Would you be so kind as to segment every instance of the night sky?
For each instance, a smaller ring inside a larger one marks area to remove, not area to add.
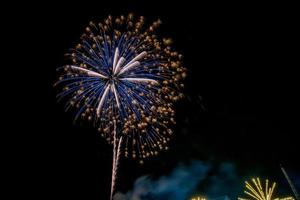
[[[96,131],[85,122],[73,124],[73,113],[65,113],[62,104],[56,102],[56,91],[53,87],[57,77],[56,68],[67,63],[64,54],[79,41],[79,38],[89,21],[100,21],[109,14],[116,16],[132,12],[138,15],[144,15],[149,22],[160,17],[163,23],[159,30],[158,35],[173,38],[175,49],[184,55],[184,64],[188,70],[184,93],[186,97],[176,105],[177,121],[169,151],[161,153],[156,157],[145,161],[145,165],[140,165],[137,161],[122,159],[117,186],[117,190],[124,193],[132,189],[135,180],[140,176],[149,175],[153,178],[168,174],[181,163],[187,165],[195,160],[211,163],[212,167],[210,174],[214,177],[214,168],[223,163],[230,163],[235,166],[235,172],[241,180],[240,185],[249,177],[259,176],[279,182],[283,194],[292,194],[279,168],[280,162],[291,174],[293,179],[299,183],[300,172],[299,151],[298,101],[296,97],[299,90],[296,85],[295,69],[299,64],[295,41],[298,36],[296,30],[299,23],[295,21],[296,13],[287,5],[233,4],[197,4],[193,1],[147,1],[143,3],[136,1],[128,1],[94,2],[82,1],[78,3],[27,4],[20,12],[15,12],[19,17],[8,24],[14,29],[15,38],[21,42],[20,49],[24,57],[14,69],[18,73],[25,88],[17,93],[23,98],[21,109],[25,109],[21,116],[14,120],[16,125],[11,127],[12,133],[18,132],[15,143],[18,156],[14,158],[20,168],[15,180],[21,193],[34,199],[109,199],[110,188],[112,149]],[[197,186],[195,193],[200,193],[205,181]]]

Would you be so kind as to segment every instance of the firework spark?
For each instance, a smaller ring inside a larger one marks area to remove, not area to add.
[[[265,182],[265,185],[263,186],[259,178],[253,178],[252,181],[252,185],[248,182],[246,180],[245,184],[246,190],[243,192],[252,198],[248,199],[249,198],[238,198],[238,200],[294,200],[294,198],[292,197],[278,198],[274,198],[273,196],[274,190],[276,186],[276,183],[269,183],[269,182],[268,178]]]
[[[191,200],[207,200],[205,199],[207,198],[198,196],[196,197],[191,198]]]
[[[126,157],[138,158],[142,162],[146,158],[157,154],[159,150],[167,149],[167,143],[172,134],[171,125],[175,124],[173,103],[183,97],[180,91],[183,87],[182,81],[186,75],[186,69],[181,65],[182,56],[171,48],[172,41],[168,39],[160,40],[155,31],[161,23],[159,19],[151,25],[146,27],[144,17],[135,18],[131,13],[126,17],[122,16],[115,18],[110,16],[101,23],[90,22],[78,45],[67,54],[72,62],[58,69],[61,75],[57,84],[63,89],[58,95],[59,100],[65,99],[66,110],[75,107],[75,120],[84,119],[91,121],[101,134],[110,144],[114,145],[113,162],[112,195],[115,183],[118,161],[122,151]]]

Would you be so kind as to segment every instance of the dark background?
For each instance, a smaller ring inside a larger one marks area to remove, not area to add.
[[[188,70],[185,93],[187,98],[177,104],[177,124],[174,137],[170,145],[170,150],[152,159],[146,161],[141,167],[137,161],[122,160],[117,189],[124,192],[131,189],[134,181],[137,177],[147,174],[158,176],[167,173],[179,163],[187,163],[192,160],[202,160],[214,163],[230,162],[236,165],[238,174],[242,177],[257,175],[279,181],[282,187],[288,188],[279,167],[280,162],[299,180],[300,166],[298,161],[299,157],[298,93],[296,69],[299,65],[296,41],[299,35],[296,31],[299,25],[293,5],[269,4],[204,4],[193,1],[111,1],[81,1],[65,3],[31,3],[11,5],[13,11],[3,18],[7,23],[6,30],[13,38],[11,46],[9,62],[13,73],[12,94],[16,94],[15,79],[19,79],[17,98],[8,95],[9,101],[13,102],[17,111],[10,114],[14,122],[10,125],[9,134],[13,136],[13,145],[9,150],[15,153],[10,159],[14,161],[11,181],[16,187],[14,194],[29,196],[33,199],[109,199],[112,154],[111,148],[95,131],[84,123],[73,124],[71,113],[65,113],[62,104],[56,103],[56,92],[53,86],[57,76],[56,68],[66,63],[64,54],[79,41],[80,36],[89,21],[100,21],[109,14],[116,16],[130,12],[144,16],[151,22],[159,17],[163,22],[158,34],[173,38],[175,48],[184,55],[184,63]]]

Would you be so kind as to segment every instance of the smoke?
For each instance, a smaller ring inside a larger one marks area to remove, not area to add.
[[[214,198],[220,196],[228,195],[237,198],[238,186],[242,185],[235,171],[235,166],[230,163],[225,163],[215,166],[211,163],[206,163],[199,161],[193,161],[188,165],[179,165],[168,175],[163,176],[155,180],[152,179],[148,176],[142,176],[135,181],[133,190],[126,193],[116,193],[114,196],[114,200],[187,200],[192,194],[196,193],[196,189],[200,187],[202,191],[198,193]]]
[[[207,183],[204,185],[204,189],[203,190],[206,195],[212,198],[216,198],[222,196],[227,196],[231,198],[232,199],[236,199],[242,190],[244,185],[243,184],[243,179],[238,176],[236,172],[236,168],[234,164],[230,163],[223,163],[218,166],[215,174],[211,175],[208,179]]]

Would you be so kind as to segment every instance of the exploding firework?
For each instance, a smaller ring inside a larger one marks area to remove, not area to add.
[[[175,122],[174,102],[183,97],[181,90],[183,86],[182,81],[186,75],[186,71],[181,62],[183,56],[171,48],[172,39],[159,39],[155,32],[161,23],[159,19],[151,25],[146,27],[144,17],[135,18],[131,13],[127,17],[121,16],[114,19],[111,15],[101,23],[90,22],[81,38],[80,43],[66,55],[70,58],[71,63],[58,69],[60,77],[56,84],[63,89],[58,95],[58,100],[65,100],[66,110],[74,108],[75,112],[75,120],[84,119],[91,121],[101,134],[113,147],[113,161],[112,194],[114,187],[119,158],[122,152],[127,157],[138,158],[142,164],[145,158],[156,155],[159,150],[167,149],[167,143],[172,133],[171,127]]]
[[[243,192],[246,194],[251,197],[249,198],[251,199],[245,198],[238,198],[238,200],[280,200],[294,200],[294,198],[292,197],[278,198],[274,198],[273,195],[276,184],[275,182],[271,184],[268,179],[265,181],[265,185],[263,186],[259,178],[253,178],[252,181],[253,185],[246,181],[245,184],[246,190]]]

